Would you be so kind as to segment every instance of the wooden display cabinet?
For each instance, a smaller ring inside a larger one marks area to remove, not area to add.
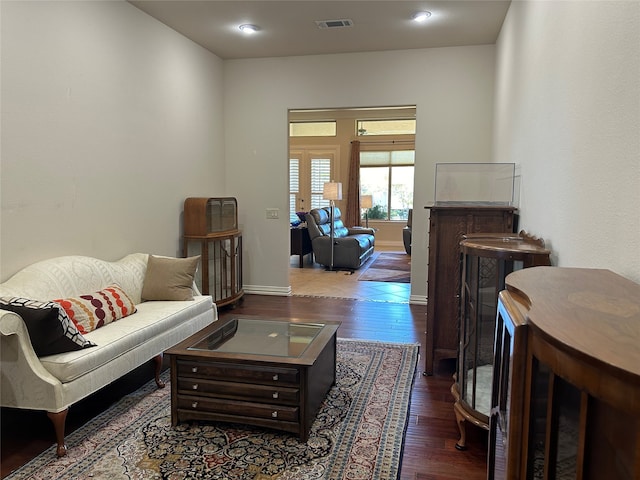
[[[628,480],[640,478],[640,285],[607,270],[547,267],[536,267],[512,273],[506,279],[506,290],[500,293],[494,370],[488,463],[488,479],[527,479]]]
[[[222,306],[239,301],[244,294],[242,275],[242,232],[238,229],[237,208],[236,198],[228,197],[208,198],[192,197],[186,199],[184,203],[184,224],[183,253],[185,257],[201,255],[201,267],[196,274],[196,283],[203,294],[211,295],[216,306]]]
[[[524,232],[517,234],[470,234],[463,236],[460,246],[462,267],[458,357],[457,367],[451,391],[455,400],[454,409],[460,432],[460,439],[456,444],[456,449],[466,450],[466,423],[470,423],[488,431],[491,399],[492,377],[494,354],[494,337],[496,321],[498,294],[505,286],[505,277],[511,272],[535,266],[550,265],[550,251],[544,248],[544,240],[532,237]]]
[[[515,225],[514,218],[517,208],[510,206],[481,205],[452,203],[425,207],[430,210],[429,238],[427,326],[425,360],[425,375],[432,375],[436,363],[442,359],[457,357],[461,283],[460,250],[460,242],[464,235],[474,233],[513,233]]]

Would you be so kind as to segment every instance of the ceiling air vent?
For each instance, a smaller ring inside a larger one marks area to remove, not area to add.
[[[350,27],[353,25],[353,21],[349,19],[339,19],[335,20],[329,20],[315,21],[315,22],[319,29],[332,28]]]

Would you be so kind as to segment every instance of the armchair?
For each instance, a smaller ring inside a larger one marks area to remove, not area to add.
[[[334,214],[333,223],[334,233],[333,268],[357,269],[364,264],[369,257],[373,254],[375,241],[374,230],[360,227],[346,228],[341,219],[341,213],[339,207],[334,207]],[[331,214],[330,207],[311,210],[306,216],[307,226],[312,245],[315,261],[326,266],[331,266],[331,241],[330,237],[331,227]]]

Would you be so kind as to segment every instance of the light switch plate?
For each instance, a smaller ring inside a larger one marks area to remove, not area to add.
[[[267,208],[266,211],[266,218],[269,219],[278,219],[279,217],[279,209],[277,208]]]

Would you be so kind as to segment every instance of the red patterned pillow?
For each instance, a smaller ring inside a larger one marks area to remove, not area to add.
[[[94,293],[75,297],[53,300],[57,303],[64,309],[69,317],[81,333],[85,334],[119,319],[123,318],[136,312],[136,307],[132,300],[122,289],[119,285],[115,284],[104,289]]]

